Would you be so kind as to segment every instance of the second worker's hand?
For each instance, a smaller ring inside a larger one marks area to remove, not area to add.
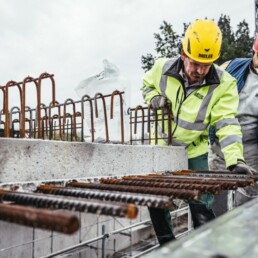
[[[256,171],[253,168],[243,162],[238,162],[232,170],[232,172],[241,173],[243,173],[247,175],[254,175],[252,174]]]

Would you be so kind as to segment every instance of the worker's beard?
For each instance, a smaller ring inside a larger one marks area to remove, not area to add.
[[[198,83],[196,82],[201,82],[203,79],[205,77],[198,74],[193,74],[191,75],[193,76],[189,77],[189,82],[190,86],[192,84]]]

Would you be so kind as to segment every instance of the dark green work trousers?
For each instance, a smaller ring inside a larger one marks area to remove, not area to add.
[[[150,217],[152,221],[154,229],[160,245],[162,245],[170,241],[175,239],[173,232],[173,228],[171,220],[170,211],[167,209],[149,208]],[[211,194],[202,194],[200,201],[193,201],[195,200],[188,201],[192,217],[194,229],[202,225],[215,218],[215,216],[211,208],[211,206],[214,200],[214,196]],[[198,157],[194,158],[188,160],[188,165],[189,169],[194,170],[208,170],[208,156],[209,155],[205,154]]]

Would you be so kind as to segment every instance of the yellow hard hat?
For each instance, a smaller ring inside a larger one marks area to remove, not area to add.
[[[211,20],[205,20],[199,19],[191,24],[187,29],[183,41],[183,49],[186,55],[192,59],[198,62],[203,63],[211,63],[218,59],[220,55],[221,46],[222,40],[222,34],[218,26]]]

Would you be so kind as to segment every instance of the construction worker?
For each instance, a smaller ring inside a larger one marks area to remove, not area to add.
[[[171,59],[163,58],[158,59],[152,68],[144,75],[142,91],[144,99],[147,104],[151,104],[154,109],[159,109],[164,107],[168,100],[171,104],[171,110],[174,116],[174,120],[172,123],[172,129],[173,145],[186,147],[188,155],[188,165],[189,169],[203,170],[208,170],[208,129],[211,124],[217,129],[216,134],[219,140],[221,146],[221,150],[225,158],[226,166],[232,170],[237,172],[252,173],[251,168],[245,164],[243,154],[242,135],[238,121],[235,117],[237,110],[239,99],[235,79],[213,63],[219,58],[221,49],[222,35],[220,30],[216,24],[211,20],[200,20],[194,22],[187,28],[183,42],[183,48],[180,57]],[[160,245],[162,245],[171,240],[175,239],[169,210],[152,208],[148,210]],[[215,218],[215,216],[211,208],[214,196],[210,194],[202,194],[200,201],[189,201],[189,205],[192,216],[193,224],[194,228],[198,227]],[[165,140],[159,140],[159,145],[166,145]],[[158,126],[159,136],[162,132]]]
[[[252,58],[237,58],[222,65],[224,69],[237,79],[237,84],[239,96],[239,104],[237,117],[239,121],[242,130],[243,136],[244,156],[246,163],[258,172],[258,107],[257,103],[258,97],[258,36],[257,36],[253,45],[253,51],[254,53]],[[211,147],[209,154],[209,166],[211,170],[225,170],[226,167],[223,155],[220,150],[219,142],[215,135],[215,128],[211,127],[210,131]],[[235,199],[235,206],[238,206],[250,200],[258,195],[258,186],[256,183],[254,187],[247,187],[243,189],[241,188],[237,190],[234,197]],[[224,207],[224,211],[219,213],[223,213],[226,211]]]

